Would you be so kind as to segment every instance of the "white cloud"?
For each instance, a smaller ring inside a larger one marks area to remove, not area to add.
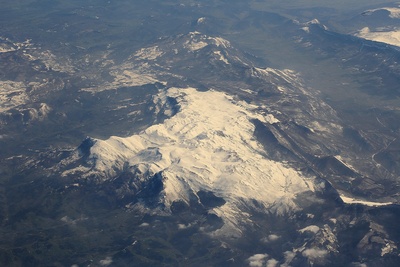
[[[101,266],[107,266],[111,265],[112,261],[113,262],[111,257],[105,257],[107,258],[103,260],[99,260],[101,261],[99,262]]]
[[[317,233],[320,229],[318,226],[314,225],[309,225],[311,226],[308,226],[298,231],[302,233],[307,232]]]
[[[285,252],[284,253],[284,257],[285,261],[284,264],[281,265],[281,267],[285,267],[289,266],[289,265],[293,260],[296,255],[297,254],[291,251],[287,251]]]
[[[261,267],[265,266],[266,260],[268,256],[268,254],[256,254],[248,258],[249,266],[254,267]]]
[[[324,250],[317,248],[310,248],[312,249],[307,249],[302,252],[302,254],[305,258],[306,257],[311,260],[322,259],[323,259],[327,256],[328,252],[325,250]]]
[[[178,224],[178,229],[182,229],[180,230],[185,229],[186,229],[192,226],[191,225],[191,224],[186,225],[184,224]]]
[[[268,236],[268,239],[271,241],[275,241],[279,239],[280,237],[280,236],[273,234],[272,234]]]
[[[267,267],[275,267],[277,266],[279,262],[278,261],[274,259],[271,259],[267,261],[266,266]]]
[[[267,243],[275,241],[279,239],[281,237],[275,234],[271,234],[267,237],[265,237],[261,239],[262,242]]]

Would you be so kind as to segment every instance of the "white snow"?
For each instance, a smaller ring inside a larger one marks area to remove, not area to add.
[[[325,30],[328,30],[328,28],[324,25],[317,19],[316,18],[304,24],[307,26],[308,26],[313,24],[322,26]]]
[[[267,114],[265,117],[265,121],[271,124],[277,123],[281,122],[279,120],[275,118],[272,114]]]
[[[206,20],[206,18],[205,17],[201,17],[197,20],[197,24],[201,24],[205,22]]]
[[[240,90],[249,94],[255,94],[255,92],[249,89],[240,89]]]
[[[10,109],[14,108],[18,106],[26,103],[29,101],[29,97],[26,92],[26,88],[25,84],[21,82],[7,81],[0,81],[0,112],[4,112]]]
[[[317,20],[316,18],[312,20],[306,23],[309,25],[312,24],[321,24],[318,19]]]
[[[400,46],[400,29],[395,29],[391,31],[372,31],[367,27],[365,27],[355,34],[358,37],[363,38],[369,40],[386,43],[392,45],[396,46]]]
[[[184,45],[185,48],[191,51],[196,51],[201,49],[207,46],[209,44],[205,43],[207,42],[201,41],[189,40],[191,41],[187,41]]]
[[[16,51],[16,48],[13,47],[5,44],[0,44],[0,53],[4,53]]]
[[[99,86],[95,86],[86,88],[82,88],[81,91],[85,91],[94,93],[103,91],[108,90],[112,90],[121,87],[127,87],[140,86],[148,84],[153,84],[157,82],[165,83],[157,80],[155,76],[139,68],[130,67],[126,67],[116,68],[109,73],[114,77],[114,81]]]
[[[386,243],[387,241],[386,245],[385,246],[381,248],[381,255],[382,257],[387,254],[391,253],[396,249],[397,249],[396,243],[395,245],[393,242],[388,242],[389,241],[385,239]]]
[[[380,206],[384,206],[394,204],[391,202],[383,202],[385,203],[376,202],[366,201],[350,197],[347,197],[341,194],[340,195],[340,196],[343,201],[344,202],[348,204],[361,204],[367,206],[376,207]]]
[[[301,29],[307,33],[310,33],[310,30],[308,26],[303,27]]]
[[[32,45],[30,39],[25,40],[27,41],[21,42],[15,42],[15,43],[8,38],[0,37],[0,53],[3,53],[16,51],[22,49],[30,49]]]
[[[337,155],[333,157],[335,157],[335,158],[348,168],[352,170],[357,173],[358,172],[352,165],[347,162],[348,160],[343,159],[343,157],[339,155]]]
[[[229,63],[227,59],[226,59],[224,55],[222,55],[221,51],[214,51],[214,54],[218,56],[219,56],[218,60],[222,61],[226,64],[229,65]]]
[[[135,57],[138,59],[145,60],[154,60],[161,56],[165,53],[158,48],[158,46],[154,46],[140,49],[132,56]]]
[[[267,79],[272,77],[275,75],[281,78],[290,84],[301,84],[300,81],[298,74],[294,71],[289,69],[278,70],[280,69],[266,68],[265,69],[259,68],[254,68],[255,71],[252,74],[253,76],[261,78],[267,78]],[[279,90],[282,91],[280,90],[286,91],[282,86]]]
[[[30,60],[34,60],[39,59],[43,62],[48,70],[50,70],[50,69],[55,71],[69,73],[73,74],[75,71],[69,59],[61,58],[60,58],[55,55],[49,50],[39,52],[31,53],[30,54],[26,53],[24,55],[28,57]]]
[[[123,70],[122,73],[118,71],[111,72],[111,74],[115,76],[115,83],[126,86],[138,86],[147,84],[151,84],[157,82],[157,79],[156,79],[152,76],[151,75],[138,72],[136,72],[133,70]]]
[[[164,187],[163,194],[165,203],[167,207],[175,200],[189,201],[189,187],[196,193],[200,190],[209,190],[228,201],[224,206],[214,209],[215,213],[223,217],[226,221],[235,226],[239,218],[248,217],[238,209],[239,205],[253,206],[253,199],[266,208],[279,213],[284,213],[298,208],[294,201],[297,194],[307,191],[312,191],[307,180],[299,172],[280,163],[265,158],[262,145],[256,141],[253,135],[255,127],[250,120],[257,118],[266,123],[274,123],[278,121],[271,116],[267,117],[257,113],[254,106],[242,101],[235,101],[233,97],[221,92],[213,91],[200,92],[193,88],[179,89],[175,87],[159,93],[158,102],[170,97],[176,98],[181,109],[178,113],[161,124],[153,125],[141,133],[130,137],[124,138],[114,136],[106,140],[98,140],[91,149],[91,158],[95,163],[94,168],[82,176],[94,173],[104,173],[110,178],[127,163],[151,174],[162,172]]]
[[[389,11],[390,14],[389,17],[399,19],[400,17],[400,8],[383,8],[388,11]]]
[[[226,48],[230,47],[231,45],[229,41],[220,37],[209,37],[208,39],[213,41],[216,46]]]
[[[201,33],[196,31],[197,32],[191,32],[189,33],[190,39],[186,41],[183,45],[184,48],[192,52],[199,50],[211,44],[212,44],[218,47],[225,48],[231,47],[230,42],[220,37],[212,37],[202,34]],[[228,64],[227,60],[223,56],[220,51],[215,51],[214,53],[218,55],[220,55],[220,60],[224,61],[227,65]]]
[[[368,10],[364,13],[369,14],[371,14],[376,11],[385,10],[389,12],[389,17],[392,18],[396,19],[400,19],[400,8],[398,7],[383,7],[385,8],[380,8],[369,10]]]

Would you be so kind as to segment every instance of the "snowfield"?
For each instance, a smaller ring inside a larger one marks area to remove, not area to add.
[[[391,205],[394,203],[392,202],[383,202],[385,203],[378,202],[374,202],[362,200],[350,197],[348,197],[344,195],[340,195],[340,196],[344,203],[349,204],[359,204],[372,207],[376,207],[383,206]]]
[[[372,31],[367,27],[365,27],[357,33],[356,34],[357,37],[363,38],[369,40],[380,42],[400,47],[400,29],[398,29],[391,31]]]

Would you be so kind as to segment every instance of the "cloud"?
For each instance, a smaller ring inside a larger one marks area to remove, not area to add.
[[[368,266],[364,263],[354,262],[354,264],[353,262],[351,266],[354,267],[366,267]]]
[[[112,261],[113,262],[111,257],[105,257],[107,258],[103,260],[99,260],[101,261],[99,262],[101,266],[107,266],[111,265]]]
[[[143,224],[139,225],[139,227],[147,227],[151,225],[148,223],[141,223]]]
[[[292,262],[296,255],[297,254],[291,251],[286,251],[282,254],[284,254],[284,258],[285,262],[279,266],[283,267],[288,267],[291,262]]]
[[[314,225],[309,225],[311,226],[308,226],[298,231],[302,233],[307,232],[317,233],[320,229],[318,226]]]
[[[280,237],[280,236],[273,234],[272,234],[267,237],[262,238],[261,241],[265,243],[267,243],[275,241],[279,239]]]
[[[271,259],[267,261],[266,266],[267,267],[275,267],[277,266],[279,262],[278,261],[274,259]]]
[[[328,252],[328,251],[317,248],[310,248],[312,249],[307,249],[302,252],[302,255],[310,260],[324,259],[327,256]]]
[[[178,229],[183,230],[181,229],[186,229],[192,226],[191,225],[190,222],[188,225],[182,224],[178,224]]]
[[[266,260],[268,258],[268,254],[255,254],[247,259],[248,262],[250,267],[261,267],[265,266]]]

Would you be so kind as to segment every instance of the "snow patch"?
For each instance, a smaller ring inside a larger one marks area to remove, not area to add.
[[[137,51],[133,56],[134,57],[138,58],[136,59],[147,60],[154,60],[161,56],[165,54],[165,53],[161,51],[158,47],[159,46],[152,46],[154,47],[143,48]]]
[[[0,44],[0,53],[4,53],[16,51],[16,48],[12,46],[5,44]]]
[[[383,7],[385,8],[380,8],[368,10],[362,13],[365,15],[370,15],[376,11],[385,10],[389,12],[389,17],[395,19],[400,19],[400,8],[398,7]]]
[[[220,47],[227,48],[231,47],[231,45],[229,41],[220,37],[209,37],[209,40],[212,40],[216,46]]]
[[[400,29],[395,29],[392,31],[372,31],[367,27],[365,27],[355,34],[355,36],[369,40],[374,41],[385,43],[390,45],[399,46],[400,46]]]
[[[204,17],[202,17],[197,20],[197,24],[203,24],[206,20],[206,18]]]
[[[23,49],[31,49],[32,47],[31,41],[32,40],[28,39],[23,42],[14,42],[12,41],[8,38],[0,37],[0,53],[14,52],[15,51]]]
[[[310,30],[308,26],[300,28],[307,33],[310,33]]]
[[[367,201],[362,200],[350,197],[347,197],[341,194],[340,195],[340,196],[344,203],[349,204],[361,204],[367,206],[376,207],[381,206],[385,206],[393,204],[393,202],[383,202],[385,203]]]
[[[209,45],[205,42],[204,41],[200,41],[192,39],[193,40],[189,40],[184,43],[184,48],[185,48],[193,52],[201,49]]]
[[[381,248],[381,256],[383,257],[384,255],[392,253],[396,248],[397,250],[397,246],[392,242],[387,242],[384,247]],[[385,241],[387,241],[386,239]]]
[[[25,84],[21,82],[7,81],[0,81],[0,112],[4,112],[11,109],[21,105],[25,104],[29,101],[29,97],[27,93],[26,92],[26,88]]]
[[[82,87],[81,91],[93,92],[91,93],[99,92],[107,90],[113,90],[122,87],[127,87],[142,86],[148,84],[154,84],[158,82],[164,84],[166,83],[161,81],[157,80],[155,76],[142,70],[138,68],[122,68],[118,69],[118,68],[111,71],[110,74],[115,77],[113,82],[98,86],[83,88]]]
[[[275,115],[269,114],[267,114],[264,118],[266,119],[263,121],[270,123],[268,124],[273,124],[281,122],[273,116]]]
[[[39,59],[40,60],[44,63],[47,70],[51,70],[59,72],[71,73],[72,75],[75,71],[74,68],[71,63],[70,60],[64,58],[60,58],[55,55],[49,50],[28,54],[27,53],[24,55],[30,58],[30,60],[35,60]]]
[[[229,64],[228,60],[223,56],[225,55],[222,55],[221,51],[214,51],[214,54],[218,56],[219,56],[218,60],[222,61],[226,64],[229,65]]]
[[[249,94],[255,94],[255,92],[249,89],[240,89],[240,90]]]
[[[231,46],[230,42],[220,37],[210,37],[206,35],[200,34],[202,33],[195,31],[197,32],[191,32],[189,33],[190,39],[186,41],[183,45],[183,47],[193,52],[201,49],[211,44],[212,44],[218,47],[226,48],[231,47]]]
[[[350,164],[346,162],[345,161],[340,155],[333,156],[336,158],[336,159],[348,168],[357,173],[358,171]]]
[[[323,27],[325,29],[323,30],[328,30],[328,28],[324,25],[317,19],[316,18],[304,24],[308,26],[309,25],[314,25],[312,24],[316,25],[319,25]]]

